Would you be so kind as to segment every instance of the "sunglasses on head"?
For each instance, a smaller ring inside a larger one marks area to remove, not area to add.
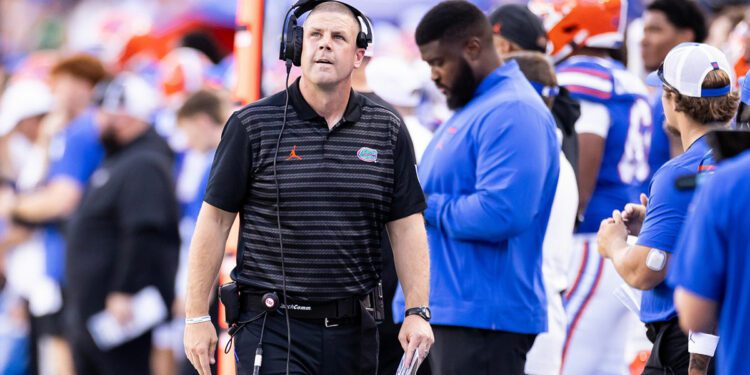
[[[667,82],[664,77],[664,63],[662,62],[659,67],[657,73],[657,75],[660,80],[665,87],[671,91],[673,91],[679,93],[679,91]]]

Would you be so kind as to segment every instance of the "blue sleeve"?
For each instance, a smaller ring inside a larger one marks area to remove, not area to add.
[[[97,168],[104,156],[104,151],[98,139],[93,123],[71,129],[65,138],[65,147],[62,156],[57,160],[51,163],[50,167],[49,176],[50,180],[60,177],[67,177],[79,183],[83,186],[86,184],[89,178]],[[87,117],[78,121],[93,121],[93,118]]]
[[[466,195],[456,196],[441,194],[429,194],[425,216],[427,222],[442,228],[448,236],[462,240],[478,240],[498,242],[518,234],[527,228],[539,211],[546,175],[551,164],[549,150],[547,128],[552,129],[554,125],[551,115],[539,112],[536,108],[521,103],[513,109],[513,115],[509,115],[506,107],[489,113],[475,133],[473,138],[477,144],[468,146],[476,148],[476,182],[474,192]]]
[[[683,191],[676,189],[675,182],[678,177],[690,173],[678,168],[673,168],[669,165],[666,165],[654,175],[649,192],[649,201],[645,220],[638,238],[637,245],[662,250],[670,253],[674,252],[680,230],[684,223],[692,195],[692,191]]]
[[[668,272],[668,283],[674,287],[679,286],[710,300],[718,301],[722,299],[725,282],[727,256],[726,251],[727,246],[723,230],[727,226],[722,221],[722,215],[726,215],[729,209],[726,199],[719,201],[715,193],[720,180],[712,179],[709,183],[699,189],[694,202],[695,207],[690,214],[683,229],[677,247],[680,251],[673,259]]]

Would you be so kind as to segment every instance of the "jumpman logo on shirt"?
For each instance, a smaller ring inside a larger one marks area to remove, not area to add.
[[[298,160],[302,160],[302,158],[296,154],[296,145],[294,145],[292,150],[291,151],[289,157],[285,160],[290,160],[294,159]]]

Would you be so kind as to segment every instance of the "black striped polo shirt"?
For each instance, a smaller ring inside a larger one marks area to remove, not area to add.
[[[407,129],[393,112],[352,91],[342,120],[329,130],[326,121],[309,106],[301,94],[298,79],[289,89],[290,103],[277,161],[277,170],[280,189],[280,210],[288,297],[303,301],[323,301],[365,294],[375,286],[381,270],[381,236],[385,223],[424,211],[426,204],[417,176],[413,149]],[[276,214],[276,187],[273,172],[273,158],[285,106],[285,93],[281,92],[244,107],[232,115],[225,126],[221,142],[216,152],[204,201],[222,210],[240,213],[241,232],[238,244],[237,266],[231,275],[240,285],[254,289],[280,291],[282,287],[281,262]]]

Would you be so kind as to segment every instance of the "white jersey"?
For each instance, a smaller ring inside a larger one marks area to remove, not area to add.
[[[543,245],[542,272],[548,304],[548,331],[537,336],[533,345],[527,355],[525,370],[526,374],[533,375],[558,375],[560,371],[567,319],[563,306],[561,294],[568,286],[568,270],[573,250],[573,233],[578,204],[578,189],[574,169],[561,151],[560,153],[560,171],[555,195]],[[558,140],[562,136],[558,131]]]

